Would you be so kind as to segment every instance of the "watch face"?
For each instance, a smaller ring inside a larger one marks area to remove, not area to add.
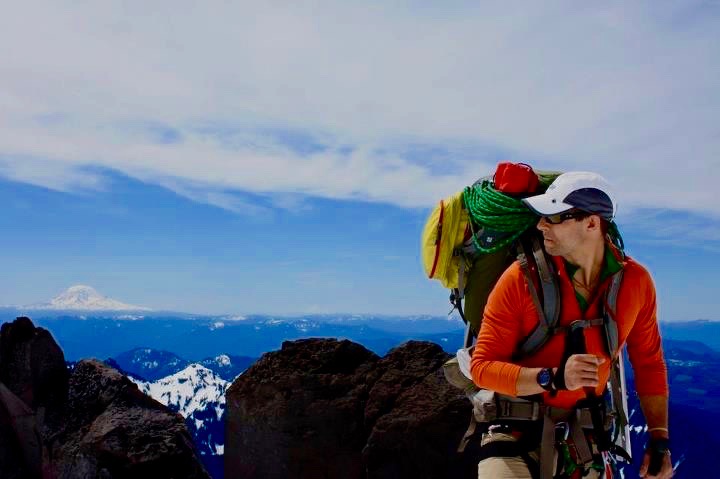
[[[547,369],[542,369],[538,374],[538,382],[541,387],[545,387],[549,385],[552,379],[550,370],[546,368]]]

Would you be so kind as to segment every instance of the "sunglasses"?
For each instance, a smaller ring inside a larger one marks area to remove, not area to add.
[[[589,214],[585,212],[581,211],[571,211],[573,212],[568,212],[556,214],[552,215],[542,216],[547,222],[554,225],[562,223],[567,220],[572,218],[577,219],[582,219],[589,216]]]

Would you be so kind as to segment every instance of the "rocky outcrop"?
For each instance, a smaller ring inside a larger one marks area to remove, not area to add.
[[[48,454],[43,445],[43,438],[48,438],[62,423],[66,405],[68,386],[68,374],[62,352],[48,331],[34,326],[29,318],[21,317],[11,323],[4,323],[0,329],[0,438],[0,477],[14,478],[37,477],[42,474],[43,454]]]
[[[66,479],[147,477],[158,478],[209,478],[195,454],[190,436],[181,417],[139,391],[137,386],[117,371],[98,361],[85,359],[75,366],[72,373],[68,374],[62,352],[49,333],[41,328],[36,328],[28,318],[20,318],[12,323],[3,324],[0,335],[0,393],[5,390],[0,406],[0,478],[35,477]]]
[[[63,413],[67,398],[69,376],[62,351],[49,332],[42,328],[36,328],[29,318],[21,317],[10,323],[4,323],[0,329],[0,380],[34,411],[39,411],[43,417],[42,424],[45,429],[56,429],[63,421]]]
[[[470,406],[465,396],[445,382],[441,366],[450,357],[436,344],[411,340],[381,358],[356,343],[327,339],[309,339],[283,343],[281,350],[266,354],[234,382],[227,392],[225,477],[242,478],[426,478],[463,477],[455,450],[468,425]]]

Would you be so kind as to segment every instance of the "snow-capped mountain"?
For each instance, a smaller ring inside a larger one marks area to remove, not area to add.
[[[94,288],[84,285],[76,285],[69,288],[57,296],[47,303],[41,303],[24,306],[23,309],[38,310],[71,310],[94,311],[150,311],[149,308],[128,304],[106,297],[97,292]]]
[[[192,363],[170,352],[148,348],[136,348],[107,361],[111,365],[126,373],[129,379],[137,384],[140,390],[183,416],[194,443],[206,468],[212,477],[223,478],[225,392],[235,378],[254,362],[255,358],[223,354]],[[134,375],[139,374],[149,378],[170,371],[167,376],[153,380],[146,380]]]
[[[183,370],[154,382],[148,382],[130,378],[145,393],[183,416],[197,448],[201,455],[224,455],[224,430],[225,392],[230,384],[210,370],[197,363],[192,363]]]
[[[216,414],[219,420],[225,403],[224,393],[229,383],[218,376],[213,371],[194,362],[182,370],[174,374],[153,382],[146,382],[134,380],[142,391],[188,418],[198,410],[204,408],[211,403],[217,403]]]

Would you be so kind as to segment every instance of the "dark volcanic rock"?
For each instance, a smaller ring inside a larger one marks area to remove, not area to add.
[[[300,340],[293,342],[285,342],[280,351],[267,354],[236,380],[226,394],[227,411],[233,410],[236,420],[231,419],[226,422],[225,477],[336,477],[355,478],[362,462],[362,452],[366,434],[363,428],[363,404],[369,391],[368,376],[372,376],[372,367],[379,357],[359,345],[348,341],[320,340]],[[228,449],[233,450],[232,458],[227,457]]]
[[[60,477],[100,477],[205,478],[209,477],[200,464],[193,451],[192,440],[184,424],[183,418],[138,390],[137,386],[119,372],[96,360],[83,360],[77,364],[70,379],[67,425],[55,438],[52,449],[53,464]]]
[[[309,339],[283,343],[281,350],[265,355],[233,383],[227,393],[225,468],[226,477],[249,478],[428,478],[459,477],[455,470],[456,448],[468,424],[470,405],[465,396],[446,383],[441,370],[442,363],[450,357],[433,343],[411,341],[393,350],[383,359],[353,342],[324,339]]]
[[[62,413],[67,396],[68,380],[69,373],[66,367],[62,351],[48,331],[42,328],[36,328],[28,317],[21,317],[10,323],[4,323],[0,329],[0,381],[35,411],[41,411],[42,419],[40,426],[44,433],[59,426],[63,420]]]
[[[85,360],[76,364],[70,375],[67,369],[62,352],[49,333],[41,328],[36,328],[28,318],[20,318],[12,323],[3,324],[0,334],[0,478],[26,478],[39,477],[41,467],[45,470],[46,476],[60,479],[93,478],[209,478],[195,454],[191,440],[182,418],[154,400],[141,393],[136,386],[123,375],[104,364],[94,360]]]
[[[441,369],[442,365],[450,357],[436,344],[424,342],[409,342],[389,353],[377,367],[384,373],[372,388],[366,411],[366,419],[378,403],[390,404],[374,423],[364,451],[364,455],[368,478],[440,478],[445,477],[459,479],[456,452],[460,439],[468,427],[470,415],[470,404],[464,395],[448,384]]]

